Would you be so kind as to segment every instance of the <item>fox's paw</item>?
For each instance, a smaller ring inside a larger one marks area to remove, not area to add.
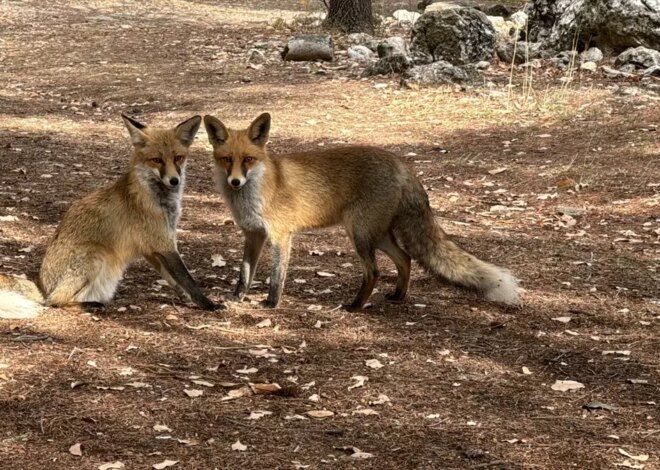
[[[385,297],[386,300],[391,303],[403,303],[404,299],[405,299],[405,295],[401,295],[400,293],[396,292],[391,292],[393,293],[386,294]]]
[[[263,307],[266,308],[276,308],[279,302],[268,299],[265,299],[260,302]]]
[[[354,303],[350,303],[352,304],[346,304],[342,305],[343,309],[351,313],[358,312],[362,310],[362,306]]]
[[[98,302],[82,302],[80,305],[82,311],[89,313],[101,313],[105,311],[106,309],[106,305],[102,303]]]
[[[207,298],[201,298],[203,299],[198,299],[198,301],[196,302],[198,306],[204,310],[208,311],[212,311],[221,310],[226,308],[222,303],[218,304],[214,303],[214,302]]]

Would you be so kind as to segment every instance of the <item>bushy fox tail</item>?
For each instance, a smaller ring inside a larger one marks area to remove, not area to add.
[[[11,277],[6,275],[0,274],[0,319],[24,319],[33,318],[40,314],[44,308],[42,295],[36,285],[30,281],[24,279]]]
[[[480,291],[487,300],[513,305],[519,303],[519,292],[518,281],[508,270],[481,260],[463,250],[455,244],[435,221],[426,194],[420,184],[414,179],[404,192],[395,220],[394,233],[406,252],[431,272],[459,286]]]

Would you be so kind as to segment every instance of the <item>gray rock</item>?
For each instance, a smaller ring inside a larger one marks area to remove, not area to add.
[[[660,76],[660,66],[656,65],[654,65],[644,70],[643,75],[646,76]]]
[[[500,4],[496,4],[485,9],[484,12],[489,16],[497,16],[507,18],[511,16],[512,12],[509,8],[505,6]]]
[[[430,59],[434,61],[443,60],[456,64],[466,64],[491,59],[494,54],[496,32],[486,15],[474,8],[456,8],[440,11],[425,12],[416,22],[412,31],[412,39],[411,52],[416,62],[423,63]]]
[[[491,67],[491,63],[487,61],[480,61],[474,65],[477,70],[486,70]]]
[[[595,62],[591,61],[585,61],[587,62],[583,62],[580,66],[580,69],[583,70],[591,72],[596,72],[598,67],[598,66]]]
[[[403,38],[399,37],[390,37],[383,40],[378,44],[377,48],[378,56],[382,58],[398,55],[408,56],[408,48],[406,42]]]
[[[319,36],[313,35],[302,35],[290,38],[281,55],[284,60],[289,61],[313,61],[317,60],[328,61],[332,61],[333,57],[333,45],[332,38],[328,35],[323,35]]]
[[[353,45],[347,50],[347,54],[349,58],[357,61],[362,62],[368,61],[375,57],[375,53],[367,47],[362,45]]]
[[[354,45],[362,45],[367,47],[375,53],[379,42],[370,35],[366,33],[351,33],[347,37],[349,44]]]
[[[567,51],[563,51],[556,55],[552,60],[553,65],[558,68],[563,69],[567,68],[571,66],[576,67],[577,65],[577,52],[573,50],[569,50]]]
[[[509,21],[510,21],[516,25],[517,29],[522,30],[524,30],[527,24],[528,20],[528,14],[521,10],[515,13],[510,16]]]
[[[455,66],[448,62],[441,60],[430,64],[414,66],[404,72],[404,77],[406,81],[424,85],[445,84],[463,83],[469,81],[471,77],[470,68],[466,67]]]
[[[408,56],[402,55],[393,55],[386,57],[380,59],[374,64],[363,71],[362,76],[367,77],[377,75],[389,75],[395,73],[402,73],[414,65]]]
[[[543,53],[540,43],[530,43],[522,41],[515,43],[502,43],[498,44],[496,52],[499,59],[506,63],[511,64],[511,63],[520,64],[524,63],[530,60],[543,58]],[[514,60],[514,49],[515,51],[515,63]]]
[[[605,76],[609,78],[629,78],[634,76],[633,74],[620,71],[608,66],[605,65],[600,68],[602,69]]]
[[[529,35],[531,40],[545,43],[545,47],[556,50],[571,49],[577,40],[578,47],[584,44],[592,44],[604,49],[621,51],[629,47],[644,46],[660,50],[660,0],[533,0],[530,10],[530,26]]]
[[[412,26],[417,20],[421,15],[420,13],[406,10],[397,10],[393,12],[392,16],[397,20],[400,25],[408,26]]]
[[[633,64],[624,64],[618,68],[619,71],[628,74],[632,75],[637,69],[637,67]]]
[[[582,62],[592,62],[596,64],[600,63],[604,57],[603,53],[598,47],[592,47],[587,50],[581,53],[580,57]]]
[[[424,10],[425,13],[429,12],[438,11],[443,11],[457,8],[459,9],[465,6],[456,2],[448,1],[439,1],[437,2],[428,2]]]
[[[638,47],[636,48],[629,48],[618,56],[615,62],[616,66],[631,64],[639,68],[647,68],[656,65],[660,65],[660,51],[655,50],[643,47]]]
[[[261,64],[265,63],[267,59],[265,54],[261,50],[255,49],[251,49],[248,54],[248,62],[252,64]]]
[[[497,42],[513,42],[518,40],[519,34],[519,29],[516,24],[499,16],[489,16],[487,17],[493,26],[497,34]]]

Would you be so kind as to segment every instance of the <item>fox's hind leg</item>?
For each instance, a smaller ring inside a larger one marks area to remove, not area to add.
[[[375,253],[376,245],[373,241],[373,237],[358,225],[348,226],[347,224],[346,228],[350,238],[351,238],[357,253],[362,262],[363,270],[363,278],[361,286],[352,303],[344,306],[347,311],[353,312],[362,309],[373,291],[379,276]]]
[[[401,301],[406,297],[410,282],[411,262],[411,258],[398,244],[392,233],[390,233],[379,243],[378,248],[386,254],[396,265],[398,276],[395,290],[393,293],[386,295],[386,299],[393,301]]]
[[[61,307],[73,305],[90,306],[94,304],[104,304],[109,302],[113,296],[123,271],[120,267],[113,267],[103,257],[95,254],[80,257],[64,273],[55,287],[47,296],[47,304],[52,306]]]

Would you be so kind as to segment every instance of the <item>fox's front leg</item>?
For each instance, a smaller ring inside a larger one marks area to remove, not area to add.
[[[153,253],[149,255],[145,255],[145,259],[159,272],[161,276],[176,293],[183,302],[188,302],[192,301],[190,294],[173,278],[165,267]]]
[[[168,276],[163,276],[168,282],[173,281],[176,286],[175,290],[190,298],[201,308],[205,310],[215,310],[225,308],[224,305],[217,305],[207,297],[203,293],[187,269],[178,252],[176,250],[165,252],[155,252],[148,256],[147,259],[151,258],[156,260],[162,268],[158,271],[164,271]]]
[[[244,252],[243,259],[241,266],[239,280],[234,294],[237,300],[242,300],[250,288],[255,274],[258,263],[266,237],[266,232],[245,232]]]
[[[280,238],[272,240],[273,247],[272,250],[272,268],[269,293],[267,298],[264,302],[265,306],[273,308],[278,305],[283,289],[287,271],[289,260],[291,245],[291,235],[289,234]]]

